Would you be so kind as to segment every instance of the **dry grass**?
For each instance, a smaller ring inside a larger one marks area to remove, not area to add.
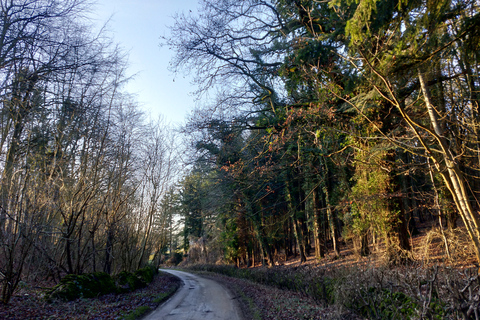
[[[423,263],[427,265],[440,263],[454,267],[467,267],[473,265],[475,261],[475,253],[468,237],[462,229],[446,230],[443,232],[438,228],[432,228],[423,238],[421,246],[418,251],[419,251],[418,257]]]

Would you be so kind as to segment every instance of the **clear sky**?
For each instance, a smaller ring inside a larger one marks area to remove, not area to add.
[[[183,123],[190,110],[194,107],[194,100],[190,93],[194,90],[189,79],[184,79],[182,75],[174,75],[167,69],[173,53],[166,47],[159,48],[160,36],[169,34],[168,26],[173,24],[173,15],[177,12],[182,12],[196,11],[198,0],[99,0],[94,13],[94,19],[101,25],[111,17],[108,27],[114,36],[114,40],[129,53],[129,59],[130,65],[128,71],[130,75],[137,74],[127,87],[128,92],[137,94],[137,100],[145,111],[155,117],[160,114],[164,115],[166,121],[173,123]]]

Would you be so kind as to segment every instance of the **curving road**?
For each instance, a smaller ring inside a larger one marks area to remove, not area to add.
[[[226,289],[215,281],[192,274],[175,270],[160,270],[172,274],[183,280],[183,286],[177,290],[176,294],[143,319],[146,320],[235,320],[242,320],[241,314],[236,301]]]

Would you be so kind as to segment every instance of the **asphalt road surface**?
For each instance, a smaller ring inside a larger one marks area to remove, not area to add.
[[[172,274],[180,278],[183,282],[183,284],[172,297],[146,317],[143,320],[238,320],[242,319],[240,310],[236,301],[232,295],[221,285],[215,281],[192,274],[180,271],[172,270],[160,270]]]

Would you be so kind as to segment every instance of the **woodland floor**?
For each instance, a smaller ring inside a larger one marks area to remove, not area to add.
[[[423,223],[417,223],[418,234],[411,236],[410,242],[412,249],[412,253],[411,257],[414,261],[419,262],[425,267],[433,265],[439,265],[462,269],[476,266],[476,261],[475,254],[465,231],[459,222],[459,227],[453,231],[444,230],[449,247],[449,251],[450,257],[448,257],[444,240],[437,222],[433,221],[428,221]],[[340,239],[340,258],[336,258],[331,248],[328,248],[326,256],[320,260],[316,259],[313,253],[307,258],[307,261],[301,264],[299,257],[288,257],[288,259],[278,262],[277,266],[286,268],[295,267],[301,265],[310,265],[327,269],[332,269],[340,267],[367,266],[377,267],[385,264],[385,249],[382,243],[377,245],[371,244],[369,246],[371,254],[365,257],[362,257],[356,254],[351,241]]]
[[[160,273],[146,288],[140,289],[130,293],[122,294],[108,294],[95,299],[78,299],[74,301],[68,302],[55,301],[51,303],[46,302],[42,295],[44,291],[40,288],[24,287],[20,289],[7,306],[0,304],[0,319],[16,320],[33,319],[54,319],[63,320],[72,319],[79,320],[96,319],[100,320],[109,319],[121,319],[126,315],[142,306],[147,306],[152,309],[156,308],[159,304],[159,300],[163,300],[176,290],[179,285],[179,280],[175,277],[165,273]]]
[[[172,291],[179,285],[177,279],[167,274],[161,274],[146,288],[127,294],[107,295],[94,299],[80,299],[70,302],[59,302],[47,303],[43,298],[41,288],[25,285],[19,289],[8,306],[0,305],[0,319],[122,319],[125,315],[142,306],[147,306],[153,309],[158,305],[158,298]],[[204,275],[221,283],[230,290],[238,298],[246,319],[286,319],[363,319],[353,314],[347,311],[337,310],[333,307],[326,307],[300,293],[282,290],[258,284],[245,280],[208,273]],[[426,267],[434,264],[448,266],[460,269],[475,266],[474,254],[469,249],[468,240],[462,231],[447,233],[447,237],[450,250],[450,258],[447,257],[444,240],[439,229],[430,223],[419,226],[420,234],[412,236],[411,244],[413,248],[412,258]],[[276,268],[295,268],[308,265],[318,268],[332,269],[348,266],[377,266],[383,263],[384,249],[380,246],[371,245],[372,254],[367,257],[359,257],[354,254],[353,245],[347,241],[340,246],[341,258],[335,258],[331,252],[324,258],[319,261],[312,256],[308,257],[307,263],[300,264],[299,258],[292,257],[279,262]]]
[[[206,273],[205,277],[210,277],[222,283],[236,295],[240,302],[244,311],[246,320],[255,319],[346,319],[363,319],[363,318],[346,310],[339,310],[334,306],[323,306],[317,301],[300,293],[273,288],[248,281],[214,274]],[[445,266],[460,269],[474,267],[476,263],[475,255],[472,250],[464,230],[460,228],[455,231],[443,230],[449,246],[449,258],[446,251],[445,240],[438,225],[431,221],[417,225],[419,233],[411,237],[412,254],[410,258],[425,268],[435,265]],[[366,257],[361,257],[355,254],[352,243],[347,241],[341,241],[340,250],[340,258],[335,258],[331,249],[322,260],[317,260],[312,254],[307,258],[307,262],[301,263],[299,257],[290,257],[286,260],[277,262],[276,269],[291,268],[295,269],[309,267],[331,270],[344,267],[360,267],[367,268],[385,265],[385,251],[382,245],[370,245],[371,254]]]
[[[203,276],[214,280],[220,283],[231,291],[239,303],[244,315],[244,320],[327,320],[341,319],[350,320],[365,319],[345,310],[338,310],[332,306],[324,306],[313,299],[297,292],[279,289],[245,280],[209,273],[199,273]]]

